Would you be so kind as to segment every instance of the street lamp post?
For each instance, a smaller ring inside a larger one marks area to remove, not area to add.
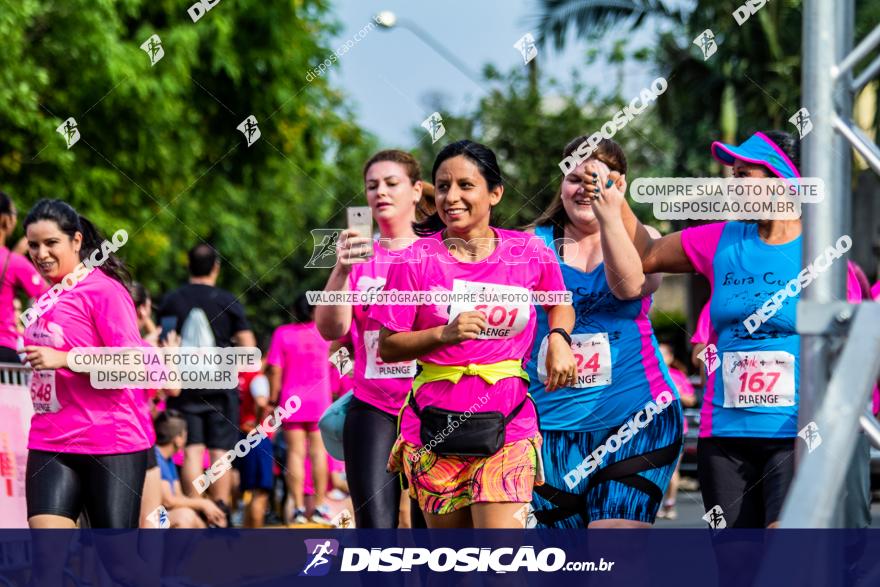
[[[480,77],[471,71],[470,68],[461,61],[425,30],[419,26],[414,22],[407,19],[398,19],[396,15],[390,11],[382,11],[376,15],[375,20],[382,28],[390,30],[395,27],[399,27],[408,29],[462,73],[479,86],[483,86],[484,82]]]

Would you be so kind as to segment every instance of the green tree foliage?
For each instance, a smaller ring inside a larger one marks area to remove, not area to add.
[[[633,30],[653,21],[659,31],[653,49],[657,70],[669,80],[669,90],[658,106],[664,124],[675,138],[674,155],[676,175],[704,176],[720,173],[720,168],[707,157],[708,144],[715,139],[734,142],[757,130],[772,128],[795,132],[788,120],[801,106],[802,0],[781,0],[767,3],[740,26],[731,13],[744,2],[721,0],[700,0],[686,4],[669,0],[540,0],[538,9],[539,39],[544,42],[551,40],[560,48],[573,36],[599,43],[610,30]],[[880,20],[880,4],[874,0],[855,0],[855,43],[863,38]],[[706,61],[692,41],[706,29],[712,29],[718,46],[717,52]],[[874,120],[874,126],[880,129],[880,120]],[[878,92],[876,84],[867,91]]]
[[[278,323],[289,320],[286,309],[296,291],[322,285],[326,272],[304,268],[312,252],[311,228],[344,225],[343,207],[362,190],[359,168],[374,142],[358,127],[343,96],[329,86],[325,76],[306,82],[307,71],[331,55],[330,38],[334,31],[327,0],[294,0],[279,2],[240,0],[220,2],[195,23],[185,11],[191,2],[165,0],[0,0],[0,34],[5,42],[0,57],[0,187],[12,195],[22,214],[39,198],[59,198],[69,202],[109,234],[122,227],[129,232],[129,242],[121,252],[139,279],[156,295],[178,285],[186,276],[186,251],[200,240],[215,244],[223,257],[220,284],[240,297],[262,338]],[[77,120],[82,139],[69,150],[55,128],[70,115]],[[249,148],[236,127],[249,115],[256,116],[262,137]],[[160,36],[165,54],[153,67],[140,45],[154,33]]]

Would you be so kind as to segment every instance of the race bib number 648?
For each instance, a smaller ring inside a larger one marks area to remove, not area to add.
[[[60,410],[61,406],[58,400],[56,385],[55,370],[34,370],[32,376],[30,389],[33,406],[36,414],[54,413]]]

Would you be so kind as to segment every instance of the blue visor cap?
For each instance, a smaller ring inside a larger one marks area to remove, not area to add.
[[[736,159],[749,163],[762,165],[778,177],[785,179],[800,178],[800,174],[791,160],[771,139],[761,132],[757,132],[739,146],[728,145],[717,141],[712,143],[711,150],[713,157],[724,165],[733,166]]]

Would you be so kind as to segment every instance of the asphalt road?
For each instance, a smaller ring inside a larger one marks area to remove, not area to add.
[[[702,517],[705,513],[703,506],[701,497],[699,492],[688,491],[679,493],[677,501],[677,519],[673,520],[659,519],[657,521],[655,527],[660,528],[706,528],[707,526]],[[880,528],[880,501],[874,501],[871,508],[872,520],[871,528]]]

